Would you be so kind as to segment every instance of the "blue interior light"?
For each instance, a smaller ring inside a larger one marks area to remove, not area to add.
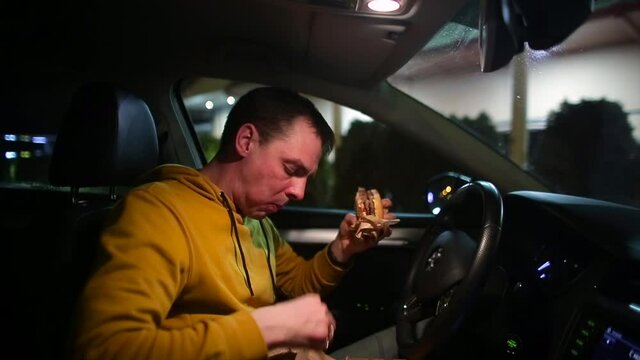
[[[551,265],[550,261],[547,261],[541,265],[541,266],[536,270],[541,271],[546,268],[551,266]]]
[[[433,203],[434,199],[434,194],[432,192],[428,192],[427,195],[427,201],[429,204]]]

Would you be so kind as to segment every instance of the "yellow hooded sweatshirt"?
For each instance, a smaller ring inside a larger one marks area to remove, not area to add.
[[[152,171],[151,176],[154,181],[131,190],[115,207],[102,234],[99,266],[85,287],[77,311],[75,357],[86,359],[261,359],[267,357],[267,347],[250,313],[253,308],[273,304],[275,300],[274,284],[286,296],[292,297],[311,292],[325,293],[336,285],[344,271],[330,263],[326,248],[309,261],[299,257],[280,236],[270,220],[243,219],[236,211],[234,204],[218,187],[196,170],[178,165],[163,165]]]

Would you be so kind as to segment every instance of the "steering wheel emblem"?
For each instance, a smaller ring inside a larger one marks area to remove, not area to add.
[[[443,249],[442,247],[438,247],[437,249],[433,251],[429,257],[427,259],[426,264],[426,268],[425,266],[426,271],[432,271],[435,267],[436,264],[438,260],[442,257]]]

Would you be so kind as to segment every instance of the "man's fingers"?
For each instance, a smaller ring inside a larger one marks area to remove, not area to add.
[[[347,215],[346,213],[344,220],[349,226],[353,226],[357,221],[357,217],[352,213],[348,213]]]
[[[397,216],[393,213],[388,213],[388,212],[384,214],[384,219],[387,220],[392,220],[397,218]]]

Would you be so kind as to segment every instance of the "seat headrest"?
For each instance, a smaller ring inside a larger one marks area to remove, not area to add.
[[[150,111],[144,101],[129,93],[105,83],[90,83],[78,89],[72,98],[70,108],[58,133],[51,160],[49,174],[51,184],[59,186],[83,187],[90,186],[108,186],[131,185],[137,178],[157,165],[159,154],[156,127]]]

